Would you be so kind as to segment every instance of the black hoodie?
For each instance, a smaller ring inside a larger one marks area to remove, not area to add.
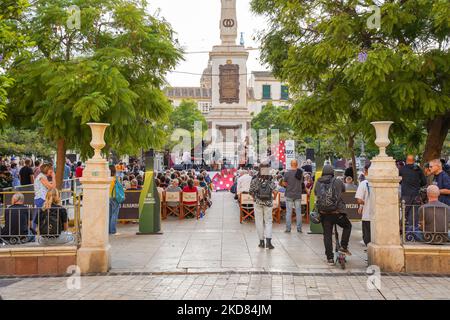
[[[426,186],[427,184],[426,178],[423,172],[420,167],[416,164],[407,164],[400,170],[399,174],[402,178],[401,183],[401,196],[415,197],[419,195],[420,188]]]
[[[345,213],[345,204],[343,200],[342,199],[342,193],[345,192],[345,186],[343,182],[337,179],[334,179],[333,187],[336,195],[339,200],[338,205],[338,211],[341,213]],[[326,165],[323,169],[322,176],[318,179],[314,191],[316,196],[317,194],[317,190],[320,190],[321,184],[324,183],[329,183],[334,177],[334,169],[330,166]]]

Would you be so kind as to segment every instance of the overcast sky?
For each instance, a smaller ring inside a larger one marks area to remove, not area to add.
[[[178,40],[184,48],[186,52],[210,51],[214,45],[220,45],[220,31],[219,29],[221,0],[149,0],[149,12],[155,13],[158,8],[161,10],[160,15],[166,19],[177,33]],[[258,47],[259,45],[253,39],[257,31],[264,29],[264,18],[254,16],[250,11],[250,0],[237,0],[238,36],[237,42],[239,44],[240,32],[244,32],[245,47]],[[201,74],[206,66],[209,58],[207,53],[200,54],[185,54],[186,61],[180,62],[176,69],[178,71]],[[199,86],[200,75],[189,75],[185,74],[171,73],[168,77],[169,83],[173,86]],[[248,68],[248,72],[255,71],[265,70],[268,68],[261,66],[259,59],[259,51],[252,50],[249,57]]]

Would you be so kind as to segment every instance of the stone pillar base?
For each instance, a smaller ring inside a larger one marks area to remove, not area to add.
[[[405,272],[405,265],[404,248],[400,245],[377,245],[369,242],[368,249],[369,265],[376,265],[384,272]]]
[[[80,269],[82,274],[89,273],[101,273],[108,272],[110,268],[110,245],[104,248],[79,248],[77,255],[77,264]]]

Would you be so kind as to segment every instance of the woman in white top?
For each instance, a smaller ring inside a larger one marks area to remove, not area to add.
[[[35,193],[34,202],[36,207],[41,208],[45,201],[47,192],[52,189],[56,188],[56,183],[55,174],[53,168],[51,164],[45,163],[40,168],[40,172],[36,178],[34,182],[34,189]]]
[[[47,193],[50,190],[56,188],[56,179],[52,164],[46,163],[40,167],[40,172],[37,176],[34,181],[34,190],[35,194],[34,198],[34,202],[36,209],[33,215],[32,231],[36,232],[37,225],[35,221],[35,218],[39,211],[44,205]]]

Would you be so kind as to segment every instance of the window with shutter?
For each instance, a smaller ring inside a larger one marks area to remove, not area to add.
[[[269,85],[263,85],[263,97],[261,98],[266,99],[271,99],[271,86]]]

